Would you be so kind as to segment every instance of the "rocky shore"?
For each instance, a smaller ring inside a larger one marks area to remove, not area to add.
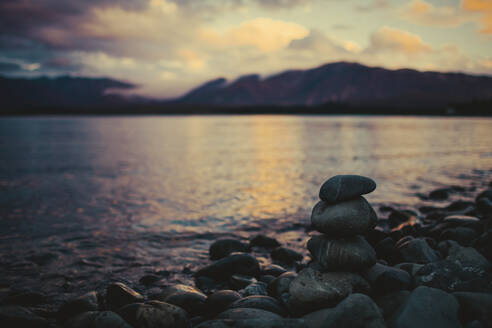
[[[0,327],[84,327],[155,328],[177,327],[223,328],[356,327],[465,327],[469,328],[492,327],[492,185],[477,194],[474,201],[455,201],[443,207],[425,206],[408,211],[385,206],[378,210],[388,216],[380,218],[364,195],[376,190],[376,183],[370,178],[353,175],[331,177],[321,186],[318,203],[313,207],[306,253],[283,246],[274,236],[258,234],[247,240],[239,237],[215,240],[209,247],[210,264],[196,270],[187,268],[195,284],[171,283],[167,279],[169,272],[162,270],[143,275],[138,281],[115,281],[102,286],[92,286],[94,290],[50,307],[50,299],[36,290],[13,291],[7,283],[0,286]],[[460,185],[433,191],[427,195],[421,195],[422,199],[446,200],[451,193],[461,192]]]

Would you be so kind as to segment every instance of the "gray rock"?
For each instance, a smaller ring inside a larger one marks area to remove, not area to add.
[[[40,328],[47,327],[49,323],[47,320],[33,313],[33,312],[26,308],[18,306],[0,306],[0,322],[2,327],[35,328]]]
[[[257,259],[248,254],[240,253],[236,253],[228,256],[217,261],[212,264],[201,269],[195,273],[195,277],[204,276],[212,278],[216,280],[223,281],[228,280],[233,274],[240,274],[248,276],[257,276],[260,271],[259,263]]]
[[[318,235],[312,237],[308,242],[307,246],[314,260],[320,264],[324,271],[340,271],[344,270],[349,271],[358,271],[370,267],[376,263],[376,253],[370,244],[361,236],[356,236],[340,239],[331,239],[323,235]]]
[[[324,307],[333,306],[352,293],[359,292],[367,293],[370,288],[369,284],[358,274],[346,272],[330,272],[322,273],[310,268],[306,268],[299,273],[298,277],[294,279],[290,285],[289,290],[290,297],[288,302],[289,308],[298,313],[305,313],[320,309]]]
[[[448,253],[446,259],[454,262],[458,264],[462,267],[470,271],[481,271],[483,272],[491,270],[492,266],[489,261],[474,248],[470,247],[463,247],[456,243],[452,243],[448,249]]]
[[[394,312],[404,303],[411,292],[407,290],[402,290],[394,292],[378,297],[375,301],[381,310],[384,317],[386,319],[393,315]]]
[[[229,284],[231,288],[236,290],[244,288],[249,285],[257,282],[257,280],[253,277],[246,276],[240,275],[232,275],[229,281]]]
[[[394,314],[390,321],[390,327],[397,328],[417,327],[422,328],[457,328],[461,327],[457,317],[459,305],[457,301],[453,296],[438,289],[425,287],[417,287]]]
[[[311,221],[313,229],[323,233],[331,237],[345,237],[360,234],[364,234],[369,230],[375,227],[377,222],[377,215],[369,203],[362,196],[356,198],[335,204],[330,204],[323,201],[318,202],[312,210]]]
[[[109,284],[106,290],[106,302],[109,309],[113,309],[115,310],[120,308],[125,305],[134,303],[143,302],[145,298],[140,294],[134,290],[124,284],[120,282]]]
[[[253,308],[260,309],[275,313],[281,316],[287,316],[286,310],[279,301],[274,298],[267,296],[260,296],[256,295],[254,296],[249,296],[238,300],[231,304],[229,308]]]
[[[67,328],[137,328],[129,325],[122,317],[115,313],[110,311],[97,312],[95,311],[91,311],[89,312],[85,312],[78,315],[77,316],[66,321],[64,327]]]
[[[207,296],[195,288],[194,287],[180,284],[176,284],[164,288],[159,294],[154,296],[153,299],[159,301],[164,302],[175,305],[185,310],[191,315],[199,315],[204,313],[205,309],[205,303]]]
[[[346,328],[382,328],[386,327],[383,317],[379,308],[368,296],[361,294],[353,294],[349,296],[335,307],[321,310],[308,314],[303,317],[308,328],[323,328],[327,327]]]
[[[436,261],[440,260],[440,256],[438,252],[431,248],[425,239],[415,238],[405,242],[398,246],[403,261],[408,262],[414,263],[425,264]]]
[[[460,225],[465,225],[473,223],[477,223],[481,221],[476,217],[465,215],[449,215],[444,218],[442,222],[444,223]]]
[[[98,300],[98,296],[96,291],[92,291],[81,296],[66,302],[59,308],[57,315],[58,320],[62,322],[69,318],[73,317],[81,313],[86,312],[93,311],[97,311],[99,307]]]
[[[282,295],[290,293],[289,292],[290,285],[294,279],[298,276],[296,273],[292,272],[287,272],[282,274],[275,279],[267,286],[267,290],[268,294],[269,295],[278,299],[280,299]]]
[[[188,328],[190,324],[186,311],[179,307],[168,303],[157,301],[152,301],[145,303],[140,303],[130,304],[120,309],[118,312],[133,328]]]
[[[296,251],[285,247],[279,247],[271,251],[271,258],[275,261],[291,265],[298,261],[300,261],[303,259],[303,255]]]
[[[257,282],[247,286],[242,290],[240,291],[243,297],[259,295],[257,296],[266,296],[267,294],[267,284],[263,282]]]
[[[250,240],[250,247],[256,247],[271,248],[275,248],[280,246],[280,243],[274,238],[263,235],[259,234],[261,235],[257,235]]]
[[[205,306],[209,315],[217,314],[226,310],[231,304],[240,299],[241,299],[241,295],[237,292],[232,290],[221,290],[209,296],[205,302]]]
[[[212,320],[204,322],[197,326],[197,328],[307,328],[302,319],[286,319],[282,318],[270,319],[260,318],[262,319],[250,319],[236,320],[224,319]]]
[[[376,189],[376,183],[371,179],[367,177],[356,175],[338,175],[329,179],[321,186],[319,195],[320,199],[329,203],[335,203],[355,198],[361,195],[370,193]]]
[[[223,312],[217,316],[217,319],[221,319],[242,320],[251,319],[272,320],[280,319],[283,318],[279,315],[268,311],[252,308],[232,308],[234,309],[229,309]]]
[[[282,274],[288,271],[282,267],[282,266],[274,264],[270,264],[261,268],[261,274],[264,275],[271,275],[275,277],[277,277]]]
[[[474,229],[466,227],[452,227],[454,228],[449,228],[444,230],[440,235],[440,239],[443,240],[453,240],[465,246],[470,244],[478,235],[476,231]]]
[[[491,200],[488,198],[481,198],[477,201],[476,205],[478,212],[484,216],[488,216],[492,214],[492,200]]]
[[[456,292],[452,294],[458,301],[460,305],[460,315],[466,322],[471,321],[476,319],[479,320],[483,327],[492,327],[492,294],[488,293]]]
[[[248,245],[244,243],[239,240],[230,238],[220,239],[212,243],[209,249],[210,258],[213,260],[217,260],[225,257],[229,255],[234,252],[247,252],[249,249]]]
[[[363,276],[371,285],[374,292],[382,294],[390,292],[409,288],[412,281],[412,279],[409,273],[403,270],[396,268],[376,263],[376,264],[364,272]]]

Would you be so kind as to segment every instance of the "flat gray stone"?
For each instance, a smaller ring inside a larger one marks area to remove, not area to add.
[[[330,203],[335,203],[354,198],[361,195],[370,193],[376,189],[376,183],[370,178],[358,175],[338,175],[329,179],[321,186],[319,195],[320,199]]]

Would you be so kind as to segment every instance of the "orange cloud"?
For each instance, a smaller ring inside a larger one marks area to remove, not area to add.
[[[401,9],[400,12],[401,17],[411,22],[422,25],[445,27],[453,27],[461,25],[467,19],[466,15],[461,14],[457,8],[452,6],[445,6],[437,7],[423,0],[413,0]]]
[[[462,0],[462,9],[466,11],[477,13],[481,15],[481,20],[482,28],[479,32],[486,34],[492,34],[492,0]]]
[[[370,45],[366,51],[369,53],[376,53],[388,51],[403,53],[409,55],[413,55],[430,52],[432,50],[430,46],[424,42],[422,40],[419,36],[405,31],[385,26],[380,29],[371,35],[370,41]]]

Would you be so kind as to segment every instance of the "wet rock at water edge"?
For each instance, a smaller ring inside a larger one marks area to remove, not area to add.
[[[274,238],[263,235],[259,234],[261,235],[257,235],[250,240],[250,247],[256,247],[271,248],[275,248],[280,246],[280,243]]]
[[[39,316],[34,313],[30,310],[26,308],[18,306],[0,306],[0,322],[3,327],[14,327],[18,328],[22,327],[31,328],[39,328],[48,327],[49,323],[46,319]]]
[[[205,312],[205,304],[207,296],[195,288],[187,285],[178,284],[164,288],[161,293],[153,297],[153,299],[159,301],[164,302],[178,306],[186,311],[191,315],[199,315]]]
[[[168,303],[157,301],[151,301],[146,303],[140,303],[130,304],[120,309],[118,312],[132,327],[137,328],[188,328],[190,324],[186,311],[179,307]]]
[[[259,273],[260,269],[258,260],[249,254],[239,253],[234,253],[215,262],[208,266],[201,269],[195,273],[195,277],[205,276],[216,280],[223,281],[228,280],[232,275],[237,274],[256,277]]]
[[[287,312],[280,302],[274,298],[267,296],[250,296],[243,298],[236,301],[230,305],[230,308],[254,308],[263,310],[275,313],[281,316],[287,316]]]
[[[324,271],[359,271],[370,267],[376,263],[376,253],[370,244],[361,236],[356,236],[339,239],[331,239],[323,235],[318,235],[312,237],[308,242],[307,246],[314,260],[318,262]]]
[[[300,261],[303,259],[303,255],[291,249],[283,247],[278,247],[271,252],[271,258],[275,261],[277,261],[281,263],[289,264],[293,264],[298,261]]]
[[[367,177],[356,175],[338,175],[329,179],[321,186],[319,196],[320,199],[328,203],[336,203],[351,199],[361,195],[370,193],[376,189],[376,183],[371,179]]]
[[[229,255],[234,252],[248,252],[250,247],[246,244],[236,239],[228,238],[226,239],[220,239],[212,243],[209,249],[210,258],[213,260],[217,260],[225,257]]]
[[[144,297],[140,294],[134,290],[124,284],[120,282],[109,284],[106,290],[106,301],[108,308],[116,310],[127,304],[142,302],[144,301]]]
[[[440,256],[438,252],[430,247],[425,239],[417,238],[413,238],[397,246],[399,250],[402,260],[406,262],[410,262],[414,263],[425,264],[433,262],[440,260]]]
[[[103,311],[101,312],[93,311],[82,313],[66,321],[64,328],[88,328],[86,327],[94,328],[137,328],[131,326],[120,316],[117,313],[109,311]]]
[[[237,292],[232,290],[222,290],[213,294],[208,297],[205,303],[205,307],[207,311],[207,314],[217,314],[226,310],[231,304],[240,299],[241,299],[241,295]]]
[[[288,303],[290,308],[298,313],[304,313],[335,305],[350,294],[358,292],[365,293],[369,292],[370,287],[367,281],[359,275],[355,273],[345,272],[330,272],[322,273],[310,268],[306,268],[299,273],[298,277],[293,280],[289,287],[289,298]]]
[[[459,314],[463,321],[468,322],[473,320],[477,320],[485,327],[492,327],[492,294],[488,293],[456,292],[452,294],[458,301],[460,305]]]
[[[97,292],[92,291],[81,296],[66,302],[59,308],[57,315],[58,320],[62,322],[69,318],[73,317],[83,312],[96,311],[99,309],[99,305],[98,296]]]
[[[348,328],[382,328],[386,327],[384,319],[380,310],[376,304],[368,296],[361,294],[352,294],[342,301],[336,307],[324,309],[308,314],[303,317],[308,328],[323,328],[327,327]]]
[[[411,284],[412,279],[409,273],[403,270],[396,268],[376,263],[376,264],[364,272],[363,276],[371,285],[373,292],[382,294],[387,293],[392,291],[396,291],[409,288]]]
[[[391,319],[389,326],[396,328],[410,327],[429,328],[459,328],[461,325],[458,319],[458,311],[459,305],[456,299],[450,294],[438,289],[425,287],[417,287],[394,314]]]
[[[362,196],[356,197],[358,198],[335,204],[329,204],[323,201],[318,202],[313,209],[311,217],[311,221],[313,229],[323,233],[331,237],[345,237],[360,234],[364,234],[369,230],[375,227],[377,222],[377,215],[371,206]]]
[[[149,286],[163,279],[161,278],[163,277],[156,275],[152,274],[148,274],[140,278],[139,281],[142,285]]]

